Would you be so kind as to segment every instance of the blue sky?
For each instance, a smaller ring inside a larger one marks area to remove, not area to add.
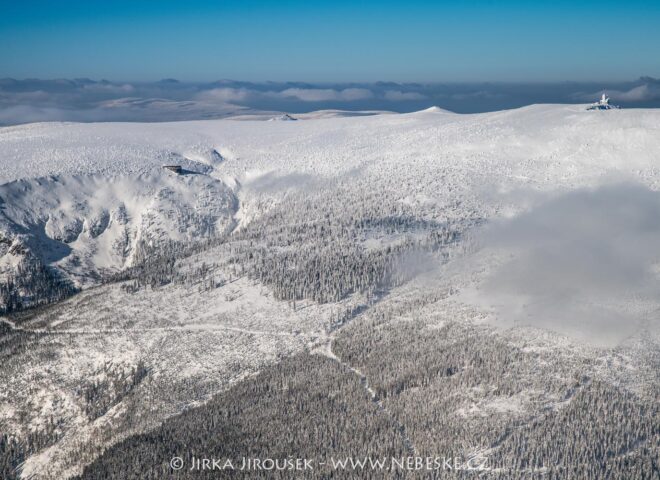
[[[185,81],[209,81],[226,78],[254,81],[361,82],[385,81],[412,82],[551,81],[574,80],[618,81],[646,76],[660,77],[660,1],[633,0],[627,1],[484,1],[430,2],[411,0],[405,2],[381,1],[328,2],[300,1],[104,1],[0,1],[0,78],[66,78],[85,77],[114,80],[147,81],[170,77]]]

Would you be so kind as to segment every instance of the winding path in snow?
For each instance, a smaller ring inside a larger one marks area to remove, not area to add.
[[[151,327],[133,329],[129,328],[125,329],[118,328],[108,329],[73,329],[27,328],[18,326],[12,321],[4,317],[0,317],[0,322],[9,326],[11,330],[34,333],[61,334],[95,334],[116,333],[172,331],[229,331],[253,335],[279,336],[296,337],[306,337],[315,338],[319,335],[291,332],[281,332],[253,330],[230,326],[201,324],[185,326],[159,327]]]
[[[332,350],[332,340],[330,337],[327,342],[313,352],[324,356],[338,363],[344,368],[358,377],[362,386],[368,394],[371,400],[377,407],[380,412],[388,417],[395,425],[402,438],[403,444],[410,455],[416,455],[417,451],[412,441],[406,432],[404,425],[398,421],[394,415],[385,407],[375,391],[370,385],[367,377],[363,372],[340,359]]]

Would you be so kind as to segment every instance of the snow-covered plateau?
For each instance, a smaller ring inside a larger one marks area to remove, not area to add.
[[[261,438],[244,454],[324,457],[343,454],[450,456],[484,459],[478,472],[398,472],[401,478],[660,478],[660,327],[660,110],[587,110],[586,105],[535,105],[514,110],[465,115],[434,108],[409,114],[340,112],[168,123],[42,123],[0,128],[0,409],[0,478],[170,478],[169,458],[212,447],[216,456],[238,455],[226,445]],[[296,405],[299,415],[292,419],[281,405]],[[266,424],[292,429],[274,436]],[[312,478],[329,478],[322,468]]]

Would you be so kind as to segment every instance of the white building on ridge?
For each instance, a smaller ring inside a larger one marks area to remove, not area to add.
[[[587,109],[590,110],[602,110],[617,109],[621,107],[610,104],[610,98],[604,93],[603,93],[600,100],[590,105]]]

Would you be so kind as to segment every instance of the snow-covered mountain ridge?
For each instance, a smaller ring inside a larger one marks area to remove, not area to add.
[[[659,180],[654,174],[660,140],[658,112],[651,110],[588,112],[577,106],[538,106],[509,111],[472,115],[457,115],[434,108],[411,114],[317,119],[295,123],[227,120],[150,124],[94,124],[49,123],[0,128],[0,201],[2,205],[0,232],[4,239],[1,264],[5,272],[18,261],[8,253],[28,249],[46,265],[58,267],[78,285],[88,284],[104,270],[116,270],[130,265],[139,241],[156,242],[164,239],[191,240],[228,231],[236,219],[245,223],[290,189],[322,188],[344,175],[351,181],[389,190],[394,197],[428,216],[437,217],[443,206],[459,199],[484,218],[495,216],[501,202],[482,201],[483,192],[516,188],[566,188],[592,184],[611,172],[636,177],[655,189]],[[188,174],[178,175],[162,170],[164,164],[179,164]]]
[[[37,124],[0,129],[0,265],[5,277],[26,275],[51,288],[42,270],[22,267],[29,260],[83,288],[82,292],[47,307],[0,317],[0,410],[0,452],[10,478],[100,478],[120,460],[136,453],[145,433],[222,395],[237,395],[234,405],[249,405],[254,399],[299,402],[298,394],[322,376],[329,390],[312,395],[326,405],[348,406],[342,415],[326,415],[312,407],[318,432],[338,432],[352,424],[350,409],[363,402],[360,418],[391,434],[383,443],[424,454],[485,455],[500,464],[484,478],[521,479],[531,471],[559,474],[576,465],[576,478],[596,478],[604,471],[626,472],[629,466],[648,473],[657,452],[658,331],[656,313],[660,307],[655,245],[660,234],[660,134],[660,112],[652,110],[587,111],[585,106],[537,105],[515,110],[463,116],[433,108],[415,113],[347,117],[295,116],[302,121],[227,120],[150,124]],[[303,365],[265,395],[256,373],[276,370],[286,356]],[[102,273],[126,270],[110,284],[98,285]],[[591,342],[601,331],[611,332],[615,344]],[[565,313],[586,338],[561,323]],[[163,168],[163,164],[182,165],[181,175]],[[607,456],[582,445],[604,445]],[[242,436],[258,431],[246,423]],[[622,320],[635,328],[619,329]]]
[[[396,159],[399,164],[415,156],[412,166],[427,159],[445,160],[450,154],[461,164],[479,162],[470,153],[480,152],[483,159],[498,160],[508,168],[525,159],[530,162],[554,159],[557,163],[567,165],[582,162],[592,170],[611,167],[648,166],[657,140],[658,114],[656,110],[625,110],[609,112],[588,112],[581,106],[536,105],[508,111],[465,115],[430,109],[415,113],[313,119],[296,123],[280,122],[217,120],[146,124],[114,123],[81,124],[69,123],[44,123],[0,128],[0,144],[2,151],[0,181],[4,183],[14,180],[61,174],[96,174],[111,176],[144,173],[176,159],[186,167],[196,171],[194,161],[217,169],[222,162],[214,158],[213,149],[226,160],[222,170],[240,176],[247,170],[260,169],[298,172],[305,170],[331,174],[347,169],[361,167],[378,158],[384,163]],[[636,157],[623,159],[621,153],[637,153]],[[532,165],[527,172],[532,175],[539,170]]]

